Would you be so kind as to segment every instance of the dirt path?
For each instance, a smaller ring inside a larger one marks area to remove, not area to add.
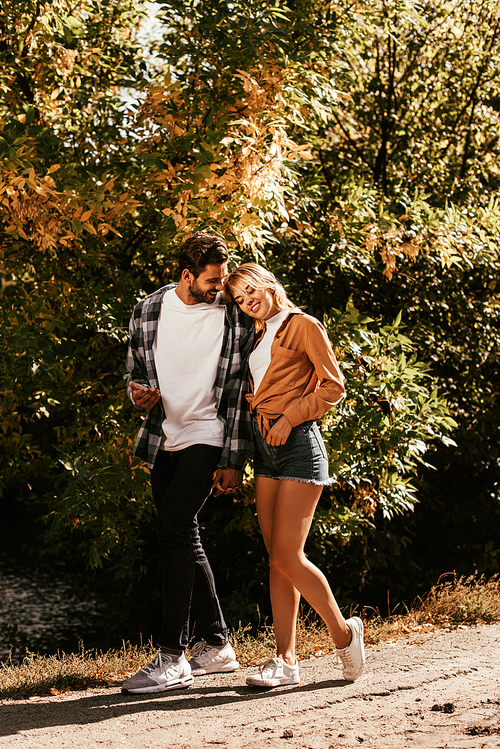
[[[416,747],[459,749],[500,747],[500,625],[421,635],[405,642],[368,649],[366,674],[355,684],[345,683],[331,656],[301,662],[301,685],[264,691],[252,690],[244,686],[245,670],[224,676],[197,677],[192,688],[155,695],[122,695],[117,688],[74,693],[63,696],[0,704],[0,747],[40,749],[79,749],[91,747],[130,747],[134,749],[205,749],[210,746],[225,749],[338,749],[363,745],[390,749]]]

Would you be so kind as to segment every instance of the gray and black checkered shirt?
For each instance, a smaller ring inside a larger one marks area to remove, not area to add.
[[[242,469],[247,458],[253,454],[253,437],[250,411],[245,396],[249,391],[247,358],[253,346],[254,328],[252,319],[242,313],[236,304],[225,305],[225,320],[223,341],[215,384],[215,392],[218,418],[225,425],[225,436],[219,466]],[[177,284],[168,284],[141,300],[134,309],[129,326],[129,343],[127,355],[125,380],[129,397],[136,408],[129,385],[131,381],[153,388],[159,388],[158,378],[152,351],[164,293],[175,288]],[[161,399],[153,409],[149,410],[142,424],[133,450],[134,454],[148,463],[149,467],[153,467],[162,439],[162,423],[165,417]]]

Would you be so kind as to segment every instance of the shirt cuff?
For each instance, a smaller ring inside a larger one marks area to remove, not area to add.
[[[291,424],[292,428],[302,423],[307,420],[300,412],[299,408],[294,404],[293,404],[283,411],[283,415],[288,419]]]
[[[220,468],[230,468],[242,471],[248,458],[245,456],[238,453],[231,452],[227,461],[226,465],[219,465]]]

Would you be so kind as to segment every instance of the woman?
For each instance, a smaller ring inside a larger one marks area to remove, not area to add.
[[[361,675],[364,662],[363,625],[358,616],[344,620],[325,576],[305,556],[304,547],[323,485],[330,483],[326,451],[316,421],[342,399],[344,392],[343,379],[324,327],[314,318],[305,314],[288,300],[284,289],[270,272],[255,263],[247,263],[238,268],[225,279],[225,293],[248,315],[253,318],[258,332],[256,345],[249,359],[253,395],[247,396],[254,417],[255,453],[254,464],[257,514],[270,560],[270,587],[277,655],[260,667],[259,672],[246,680],[250,686],[265,687],[300,683],[299,670],[295,655],[295,632],[300,596],[304,597],[326,623],[342,663],[344,679],[353,681]]]

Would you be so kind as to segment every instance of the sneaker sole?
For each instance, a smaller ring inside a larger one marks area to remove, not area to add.
[[[189,675],[172,684],[156,685],[150,687],[136,688],[129,689],[122,687],[122,694],[136,694],[153,693],[189,687],[194,681],[192,675]]]
[[[277,679],[269,680],[259,680],[257,679],[253,680],[252,677],[247,677],[246,682],[248,686],[256,687],[271,688],[279,686],[294,685],[300,684],[300,679],[295,680],[291,680],[287,679],[282,681]]]
[[[224,673],[236,671],[240,667],[238,661],[233,661],[226,663],[222,663],[219,665],[209,666],[205,668],[201,667],[197,668],[192,668],[192,676],[198,676],[207,674],[218,673]]]

